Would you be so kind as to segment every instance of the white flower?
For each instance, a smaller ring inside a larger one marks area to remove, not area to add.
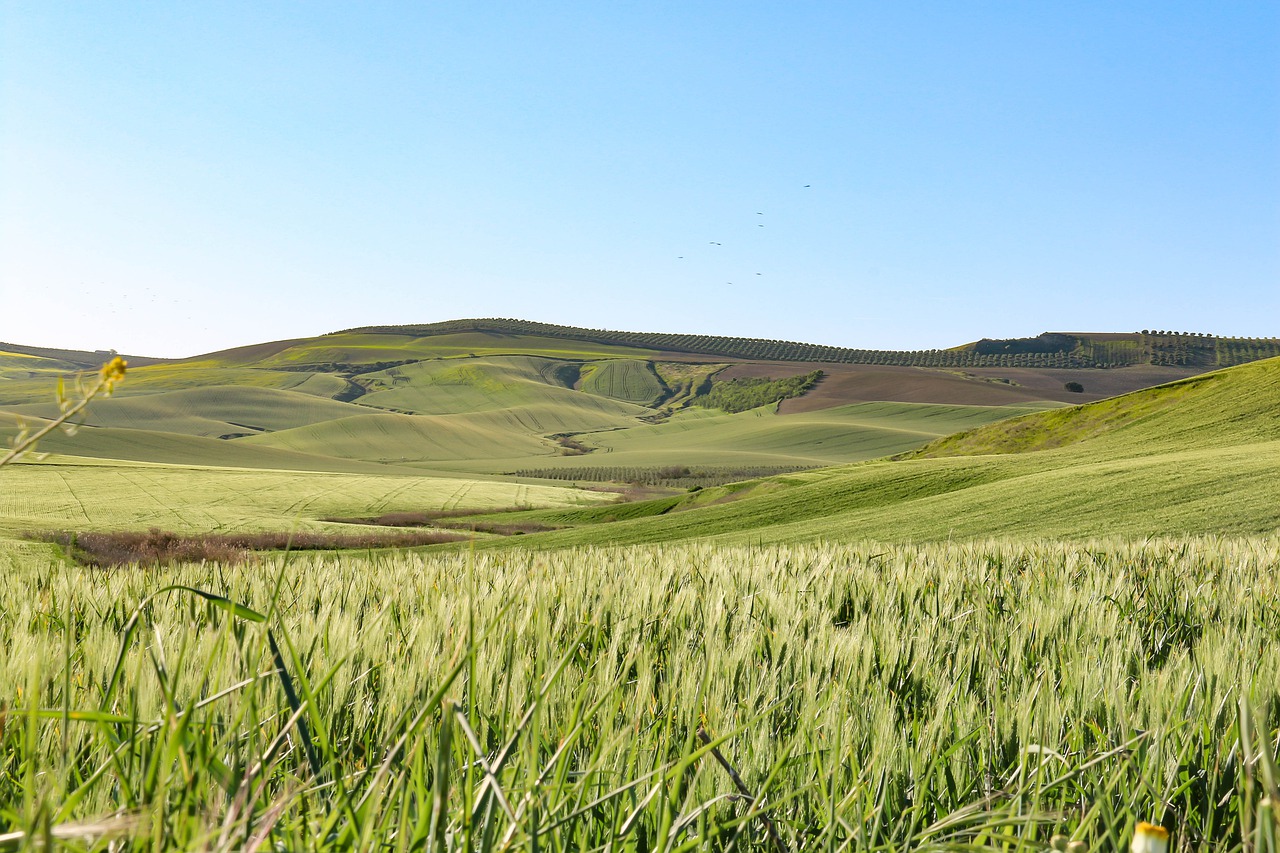
[[[1169,833],[1165,828],[1145,822],[1139,822],[1135,829],[1130,853],[1167,853],[1169,842]]]

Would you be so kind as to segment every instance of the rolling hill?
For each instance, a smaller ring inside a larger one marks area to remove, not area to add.
[[[255,345],[178,360],[138,360],[113,398],[94,401],[75,436],[53,434],[41,446],[68,465],[87,459],[195,470],[259,471],[266,478],[302,477],[305,473],[386,477],[388,490],[402,489],[404,477],[547,483],[549,504],[574,503],[556,490],[565,480],[641,482],[664,471],[679,471],[679,486],[709,486],[627,506],[554,511],[541,522],[572,528],[530,539],[550,545],[712,536],[737,541],[807,538],[935,538],[1024,528],[1054,537],[1076,529],[1096,534],[1104,507],[1113,531],[1267,530],[1275,512],[1243,484],[1262,483],[1276,465],[1274,359],[1214,373],[1197,364],[1139,363],[1110,368],[1037,365],[1020,350],[1107,344],[1115,353],[1140,351],[1130,335],[1062,335],[969,345],[958,350],[1009,362],[997,367],[855,362],[856,351],[741,339],[596,331],[512,321],[458,321],[430,326],[372,328]],[[52,392],[56,377],[93,363],[101,354],[6,345],[0,356],[0,438],[58,415]],[[732,414],[709,407],[715,391],[781,386],[779,380],[816,371],[817,384],[795,396]],[[1202,354],[1226,340],[1187,335]],[[720,486],[732,478],[790,472],[764,481]],[[1230,514],[1206,496],[1225,493],[1234,495]],[[85,485],[78,501],[112,500]],[[357,499],[344,505],[349,516],[364,513]],[[1093,483],[1114,484],[1095,496]]]
[[[1079,407],[1046,411],[983,426],[945,437],[901,457],[778,477],[614,508],[528,514],[532,519],[573,528],[533,537],[543,547],[607,543],[626,544],[695,538],[736,544],[814,540],[918,541],[1007,535],[1080,539],[1105,535],[1258,534],[1280,531],[1280,503],[1275,498],[1280,471],[1280,358],[1232,368]]]

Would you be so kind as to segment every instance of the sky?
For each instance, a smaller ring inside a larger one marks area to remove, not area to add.
[[[1131,331],[1146,328],[1251,336],[1280,336],[1280,3],[1268,2],[985,2],[626,2],[465,3],[461,2],[0,2],[0,342],[174,357],[361,326],[502,316],[593,328],[763,337],[861,348],[924,349],[1051,331]]]

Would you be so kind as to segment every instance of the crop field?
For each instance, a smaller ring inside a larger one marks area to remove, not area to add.
[[[628,359],[617,359],[589,364],[590,372],[584,370],[580,389],[596,395],[630,402],[640,405],[653,405],[665,392],[664,385],[648,362]]]
[[[53,456],[0,467],[0,849],[147,850],[937,850],[1125,850],[1138,819],[1169,827],[1176,851],[1275,851],[1280,707],[1280,360],[1262,361],[1072,408],[1004,376],[949,375],[947,387],[1014,389],[1021,406],[882,400],[736,413],[680,407],[724,365],[665,362],[609,343],[526,336],[461,330],[422,337],[358,331],[131,369],[118,396],[94,401],[76,434],[52,433],[39,446]],[[16,353],[0,362],[0,438],[56,417],[45,358]],[[204,562],[126,563],[164,541],[201,544],[223,547]],[[600,480],[606,473],[654,485],[619,503],[614,494],[551,485],[550,476]],[[1133,369],[1171,376],[1212,349],[1204,340],[1163,335],[1168,365]],[[80,566],[92,532],[125,555],[113,570]],[[826,386],[826,403],[867,390],[865,371]],[[295,534],[320,551],[271,551]],[[916,371],[884,368],[875,381],[892,384]],[[548,476],[541,484],[499,475],[519,469]],[[725,370],[770,377],[768,364]],[[60,546],[36,539],[66,530]],[[382,549],[391,534],[411,547]]]
[[[436,849],[1043,850],[1059,834],[1097,850],[1123,850],[1139,818],[1168,826],[1178,851],[1271,850],[1276,786],[1273,738],[1280,723],[1280,542],[1273,537],[1090,542],[1071,545],[989,541],[964,544],[592,549],[536,553],[274,557],[252,566],[93,572],[27,556],[11,559],[0,583],[0,696],[7,697],[0,734],[0,837],[11,846],[59,837],[76,849]]]
[[[895,458],[779,476],[758,482],[710,488],[691,495],[655,499],[626,507],[528,513],[528,520],[574,529],[537,534],[536,541],[545,548],[607,543],[635,544],[699,538],[727,544],[815,541],[932,541],[998,535],[1084,539],[1102,532],[1140,537],[1198,533],[1262,534],[1280,530],[1280,507],[1274,485],[1280,481],[1280,423],[1274,414],[1280,395],[1280,360],[1270,360],[1197,377],[1080,407],[1046,410],[958,432]],[[696,419],[679,417],[651,429],[685,427],[696,436]],[[606,453],[599,458],[627,459],[625,453]],[[921,407],[922,415],[939,407]]]
[[[601,501],[605,497],[591,492],[514,482],[380,474],[337,474],[111,463],[86,464],[60,463],[10,465],[0,472],[0,547],[23,531],[59,529],[94,530],[145,530],[153,526],[184,533],[339,529],[319,522],[324,517],[407,510],[575,505]]]
[[[135,429],[151,429],[190,435],[217,437],[286,429],[368,412],[360,407],[305,393],[257,387],[210,386],[136,396],[122,395],[97,401],[81,420],[82,425]],[[20,416],[47,418],[55,417],[58,412],[56,403],[50,403],[11,407],[6,410]]]
[[[627,430],[587,434],[578,439],[600,450],[586,457],[560,460],[561,467],[584,468],[594,465],[629,466],[683,464],[780,466],[793,465],[826,465],[870,459],[914,448],[928,441],[972,426],[1027,413],[1033,408],[881,403],[867,403],[788,415],[776,415],[771,406],[731,415],[714,410],[696,409],[679,412],[665,423],[633,427]]]

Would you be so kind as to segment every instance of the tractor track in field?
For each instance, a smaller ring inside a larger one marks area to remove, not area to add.
[[[369,512],[384,512],[391,503],[403,494],[417,487],[420,484],[415,480],[409,480],[409,481],[383,494],[383,496],[369,505]]]
[[[156,518],[163,518],[166,514],[189,528],[195,529],[197,525],[193,523],[192,519],[174,509],[174,505],[180,505],[180,501],[163,501],[157,494],[169,495],[174,494],[174,490],[165,485],[162,478],[152,476],[139,472],[122,472],[121,477],[128,483],[133,486],[149,500],[160,508],[164,512],[157,514]],[[200,510],[201,514],[205,516],[207,524],[217,524],[217,519],[206,511]]]
[[[458,509],[462,501],[473,489],[474,483],[467,482],[463,485],[447,498],[443,506],[444,510]]]
[[[62,481],[68,493],[79,509],[80,514],[86,523],[92,523],[81,499],[76,493],[67,477],[66,473],[58,470],[57,475]]]

